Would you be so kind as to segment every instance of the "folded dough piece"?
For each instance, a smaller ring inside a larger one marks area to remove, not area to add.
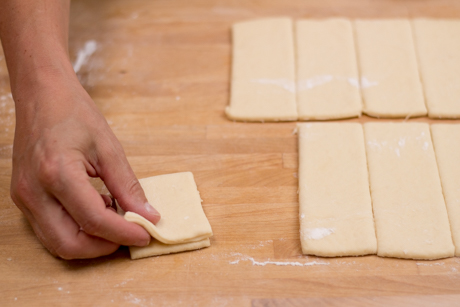
[[[154,256],[174,253],[193,250],[199,249],[210,246],[210,242],[209,238],[200,241],[186,243],[176,244],[165,244],[160,242],[156,240],[152,240],[148,246],[144,247],[130,247],[130,251],[131,259],[137,259]]]
[[[139,180],[149,202],[155,209],[159,211],[162,217],[160,221],[155,225],[136,213],[128,212],[124,215],[125,219],[138,224],[145,228],[151,235],[155,239],[146,247],[130,247],[131,258],[134,259],[156,255],[172,253],[206,247],[210,245],[208,237],[212,236],[212,229],[205,215],[201,205],[201,200],[192,172],[179,173],[156,176],[142,179]]]

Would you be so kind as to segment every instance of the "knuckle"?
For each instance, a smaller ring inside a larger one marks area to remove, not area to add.
[[[61,163],[60,158],[53,155],[39,162],[38,171],[38,177],[39,181],[45,185],[54,189],[60,189],[62,186],[61,170],[60,169]]]
[[[134,176],[130,178],[125,180],[120,187],[123,192],[116,196],[118,203],[124,210],[132,211],[136,211],[137,205],[141,203],[144,204],[146,201],[144,192],[139,182]]]
[[[120,154],[124,152],[122,147],[118,140],[105,139],[105,140],[98,143],[98,148],[101,153],[107,158],[107,157],[113,159],[118,159],[120,158]]]
[[[118,167],[125,168],[128,163],[126,159],[125,153],[123,148],[121,144],[115,139],[114,141],[106,140],[97,145],[98,147],[97,149],[98,153],[97,157],[99,162],[102,166],[109,167],[113,167],[113,165],[117,165]]]
[[[27,179],[23,176],[19,176],[19,178],[12,180],[10,190],[10,195],[14,203],[18,204],[21,200],[22,199],[27,198],[27,196],[31,194],[30,191],[30,185]]]
[[[127,181],[126,186],[127,186],[127,190],[130,195],[134,195],[142,191],[143,191],[141,186],[139,182],[136,178],[134,178],[132,179]]]

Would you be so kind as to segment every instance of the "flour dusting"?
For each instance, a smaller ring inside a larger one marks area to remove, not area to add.
[[[12,99],[12,93],[7,93],[9,94],[1,95],[0,97],[0,101],[9,100],[7,99]],[[2,106],[4,106],[3,103]]]
[[[298,91],[302,91],[309,90],[327,83],[331,82],[335,80],[340,81],[344,81],[348,82],[352,86],[358,88],[366,88],[378,85],[378,82],[370,80],[363,76],[360,80],[356,78],[337,75],[319,75],[308,79],[299,80],[297,84]]]
[[[314,261],[302,263],[300,262],[294,262],[274,261],[269,261],[271,260],[260,262],[262,261],[256,261],[253,257],[245,256],[241,259],[229,262],[229,264],[237,264],[241,261],[251,261],[253,266],[264,266],[268,265],[287,266],[299,266],[303,267],[303,266],[324,265],[329,265],[329,263],[324,262],[320,262]]]
[[[362,77],[361,80],[361,87],[363,88],[367,88],[378,85],[378,82],[374,81],[371,81],[365,77]]]
[[[347,78],[348,83],[353,86],[357,88],[359,88],[360,87],[359,80],[355,78]]]
[[[417,266],[434,266],[432,265],[439,266],[444,265],[444,263],[442,262],[440,263],[429,263],[431,264],[425,263],[416,263]]]
[[[318,240],[330,235],[334,233],[336,229],[332,228],[307,228],[300,231],[303,237],[307,239]]]
[[[132,304],[139,305],[144,305],[145,301],[145,299],[141,299],[136,297],[131,293],[128,293],[128,295],[125,295],[124,299],[130,303]]]
[[[308,79],[300,80],[298,82],[298,90],[301,91],[308,90],[313,88],[327,83],[332,81],[335,77],[331,75],[320,75]]]
[[[429,143],[425,141],[422,147],[422,149],[426,151],[426,149],[427,151],[429,147]]]
[[[425,137],[425,132],[422,131],[420,135],[414,138],[417,140],[423,140]]]
[[[93,40],[88,40],[90,41],[87,41],[82,49],[78,51],[77,58],[73,66],[75,73],[78,73],[81,68],[87,61],[92,54],[96,51],[97,47],[97,43]]]
[[[132,278],[125,280],[118,284],[116,284],[115,283],[114,288],[117,287],[123,287],[129,282],[135,280]]]
[[[381,145],[380,142],[379,142],[376,140],[369,140],[367,143],[368,145],[374,149],[374,148],[377,149],[381,149]]]
[[[290,92],[295,93],[296,89],[295,88],[295,84],[294,82],[287,79],[252,79],[251,82],[255,83],[271,85],[275,85],[281,87],[286,90]]]

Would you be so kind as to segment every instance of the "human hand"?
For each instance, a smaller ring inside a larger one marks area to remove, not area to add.
[[[140,226],[126,221],[110,208],[111,200],[107,197],[102,197],[89,182],[90,177],[100,177],[123,210],[136,212],[154,223],[159,222],[160,214],[148,204],[145,195],[126,158],[122,147],[94,103],[75,77],[67,77],[52,73],[47,73],[46,77],[38,78],[39,82],[33,86],[13,93],[16,103],[16,128],[13,152],[13,171],[11,183],[11,196],[13,200],[29,221],[41,242],[54,255],[66,259],[96,257],[112,253],[121,245],[146,246],[150,240],[150,235]]]

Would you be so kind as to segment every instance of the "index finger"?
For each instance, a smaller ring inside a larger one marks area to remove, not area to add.
[[[60,179],[64,188],[56,189],[50,191],[59,201],[76,222],[78,223],[85,233],[105,239],[118,244],[125,245],[146,246],[150,241],[150,236],[147,231],[140,226],[129,222],[112,210],[106,210],[106,206],[104,201],[100,195],[90,183],[86,172],[78,168],[69,167],[66,172]]]

